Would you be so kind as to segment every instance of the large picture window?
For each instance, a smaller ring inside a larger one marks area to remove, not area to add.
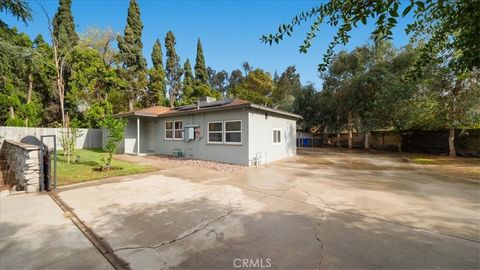
[[[241,137],[242,133],[241,126],[241,122],[240,120],[237,120],[233,121],[225,121],[225,143],[238,144],[242,143],[241,142]]]
[[[223,122],[209,122],[208,125],[208,142],[211,143],[222,143],[223,141]]]
[[[273,144],[280,144],[281,142],[281,129],[273,129]]]
[[[183,140],[183,122],[181,121],[174,121],[174,139],[177,140]]]
[[[173,125],[173,121],[169,121],[165,122],[165,139],[168,140],[172,140],[173,138],[173,131],[174,133]]]

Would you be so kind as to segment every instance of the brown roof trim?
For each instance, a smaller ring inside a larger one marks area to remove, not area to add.
[[[275,113],[283,116],[287,116],[296,119],[302,119],[302,116],[292,113],[287,112],[282,110],[275,109],[250,103],[244,103],[242,104],[234,105],[230,105],[215,107],[203,108],[191,110],[179,111],[172,111],[168,112],[158,115],[159,118],[164,118],[164,117],[184,115],[194,114],[207,112],[222,111],[247,108],[252,108],[264,111]]]

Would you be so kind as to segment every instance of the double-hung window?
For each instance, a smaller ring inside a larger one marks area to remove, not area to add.
[[[166,121],[165,124],[165,139],[168,140],[172,140],[173,138],[174,129],[173,128],[173,121]]]
[[[208,143],[222,143],[223,141],[223,122],[219,122],[209,122],[208,125]]]
[[[165,124],[165,139],[168,140],[182,140],[183,138],[183,125],[182,121],[166,121]]]
[[[174,140],[183,140],[183,122],[181,121],[174,121]]]
[[[225,143],[230,144],[240,144],[241,142],[242,129],[240,120],[235,120],[233,121],[225,121],[225,133],[224,131],[225,137]]]
[[[281,129],[273,129],[273,144],[280,144],[281,142]]]

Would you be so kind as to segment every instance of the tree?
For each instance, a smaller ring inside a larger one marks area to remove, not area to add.
[[[241,71],[242,70],[237,69],[235,70],[233,70],[230,75],[228,81],[227,91],[227,95],[230,97],[237,98],[238,96],[238,85],[243,81],[244,77]]]
[[[123,36],[118,36],[117,40],[119,49],[119,58],[122,64],[122,69],[120,69],[120,74],[129,83],[126,89],[126,95],[128,99],[128,109],[132,112],[137,96],[141,95],[146,89],[148,83],[147,78],[147,73],[146,68],[147,64],[142,52],[143,45],[142,42],[142,34],[143,26],[140,15],[140,9],[136,0],[131,0],[129,4],[127,19],[127,24],[125,28]]]
[[[181,81],[180,81],[183,71],[179,63],[180,62],[180,58],[177,54],[175,50],[175,44],[176,46],[175,38],[173,32],[169,31],[166,36],[165,41],[167,61],[166,62],[166,75],[168,88],[169,98],[170,107],[174,107],[176,101],[181,89]]]
[[[213,69],[211,67],[207,67],[209,86],[210,84],[211,88],[222,96],[226,96],[227,94],[228,82],[229,78],[229,74],[224,70],[217,72]]]
[[[195,67],[195,80],[200,83],[203,84],[208,84],[208,75],[204,57],[202,45],[200,39],[198,39],[197,46],[197,51]]]
[[[14,16],[17,20],[20,20],[27,24],[27,22],[32,20],[32,14],[31,10],[27,1],[23,0],[3,0],[1,1],[0,2],[0,12],[4,12],[9,13]],[[5,28],[7,28],[5,22],[3,22],[0,18],[0,27]]]
[[[87,27],[86,31],[80,34],[80,39],[79,41],[80,45],[91,48],[99,52],[105,65],[105,66],[109,67],[115,64],[118,52],[117,49],[112,46],[118,35],[111,28],[107,28],[103,29],[96,27]]]
[[[162,53],[161,45],[159,40],[157,39],[154,44],[151,56],[153,66],[150,70],[149,74],[150,82],[149,80],[148,102],[148,106],[161,105],[166,105],[167,102],[166,97],[166,85],[165,70],[163,66]]]
[[[294,95],[299,91],[300,91],[302,86],[300,80],[300,75],[296,71],[295,66],[290,66],[275,80],[275,88],[272,95],[272,102],[273,106],[288,111],[292,111],[292,107],[294,99]]]
[[[47,78],[49,69],[45,69],[51,62],[48,54],[42,48],[38,48],[35,43],[25,33],[20,33],[15,29],[0,28],[0,109],[2,112],[0,119],[3,124],[18,126],[35,126],[41,123],[41,114],[42,108],[41,95],[37,92],[34,86],[36,82],[42,83],[41,79]]]
[[[480,58],[478,45],[478,34],[480,30],[480,25],[476,22],[480,21],[479,12],[471,12],[478,9],[478,0],[452,1],[437,1],[431,0],[411,1],[401,6],[399,0],[389,1],[371,1],[367,0],[355,1],[340,1],[332,0],[317,6],[294,17],[290,23],[280,25],[277,33],[262,36],[261,41],[265,43],[279,43],[286,35],[291,36],[295,28],[308,20],[313,19],[310,29],[299,49],[301,53],[306,53],[311,46],[313,40],[317,37],[321,25],[325,23],[338,29],[336,33],[328,47],[323,59],[323,63],[318,66],[321,71],[325,70],[334,53],[335,47],[340,44],[347,44],[350,39],[350,32],[361,23],[365,25],[371,20],[375,20],[375,29],[371,32],[376,41],[392,38],[392,30],[397,24],[397,19],[413,13],[413,22],[406,25],[405,30],[416,37],[425,40],[425,46],[421,48],[422,54],[420,65],[428,65],[429,60],[436,57],[444,52],[456,56],[449,59],[450,67],[457,71],[466,70],[472,71],[474,67],[480,66]]]
[[[184,104],[189,104],[193,103],[194,99],[194,77],[192,71],[191,65],[189,61],[189,59],[187,59],[183,67],[184,72],[182,84],[182,90],[181,103]]]
[[[59,50],[67,50],[77,44],[79,38],[75,30],[75,26],[73,16],[71,10],[71,0],[59,0],[59,6],[55,15],[52,22],[53,26],[53,34],[58,45]]]
[[[247,76],[243,79],[240,84],[235,87],[236,97],[251,102],[267,106],[271,105],[271,96],[274,89],[274,86],[272,78],[270,74],[260,69],[256,69],[249,72]]]
[[[114,154],[119,144],[123,138],[126,126],[128,122],[127,119],[121,118],[114,118],[110,115],[101,121],[100,125],[104,128],[108,130],[109,134],[108,137],[108,141],[105,147],[107,153],[106,157],[103,157],[102,159],[104,163],[104,169],[109,170],[111,166],[111,162]]]

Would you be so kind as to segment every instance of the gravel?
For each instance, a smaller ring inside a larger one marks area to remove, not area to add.
[[[212,169],[217,171],[226,172],[234,172],[246,167],[243,166],[230,164],[211,161],[191,159],[183,157],[176,157],[164,155],[151,155],[146,157],[148,158],[165,161],[180,163],[180,165],[197,167],[204,168]]]

